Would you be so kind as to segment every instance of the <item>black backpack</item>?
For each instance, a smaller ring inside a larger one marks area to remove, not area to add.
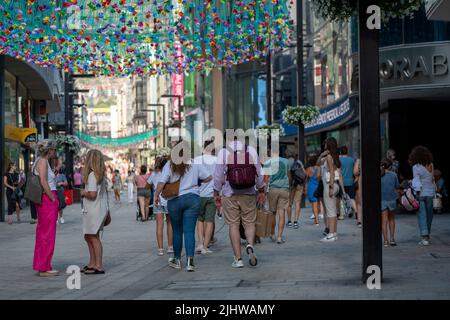
[[[307,177],[303,164],[298,160],[296,160],[292,166],[291,170],[291,174],[294,186],[303,185],[305,184]]]

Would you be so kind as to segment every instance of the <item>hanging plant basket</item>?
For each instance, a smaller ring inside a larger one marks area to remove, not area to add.
[[[315,106],[309,105],[303,106],[288,106],[282,113],[283,120],[287,123],[293,125],[299,125],[300,122],[304,124],[308,124],[314,121],[320,114],[319,108]]]
[[[279,131],[279,136],[285,136],[285,132],[283,127],[280,124],[276,123],[277,124],[267,125],[257,126],[258,135],[264,135],[268,136],[271,135],[272,131],[277,130]]]
[[[58,149],[60,149],[65,152],[71,152],[75,154],[79,153],[81,149],[81,144],[79,138],[75,136],[71,135],[59,135],[61,136],[57,136],[56,141]]]
[[[357,15],[357,10],[358,0],[312,0],[315,11],[319,16],[325,19],[334,21],[339,20],[347,20],[354,15]],[[373,3],[380,7],[382,15],[381,19],[385,22],[392,18],[412,17],[415,11],[419,10],[424,1],[425,0],[400,0],[396,1],[388,0],[380,0]]]
[[[155,150],[152,150],[150,153],[151,156],[162,157],[169,157],[171,154],[171,149],[167,147],[166,147]]]

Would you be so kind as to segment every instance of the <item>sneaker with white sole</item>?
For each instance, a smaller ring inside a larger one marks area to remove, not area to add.
[[[293,226],[292,222],[290,221],[288,221],[287,226],[288,228],[292,228]]]
[[[192,257],[187,259],[186,271],[189,272],[194,272],[195,270],[194,262]]]
[[[294,222],[293,227],[294,229],[298,229],[299,227],[299,226],[298,222]]]
[[[170,267],[177,269],[181,269],[181,263],[180,259],[176,258],[169,258],[169,261],[168,262]]]
[[[200,245],[196,247],[195,252],[196,253],[202,254],[201,253],[204,248],[203,245]]]
[[[256,266],[257,264],[257,258],[255,252],[254,254],[254,249],[252,245],[247,245],[246,250],[246,251],[249,256],[249,262],[250,266]]]
[[[310,217],[310,219],[315,219],[315,215],[313,213]]]
[[[235,268],[243,268],[244,266],[244,264],[241,258],[240,259],[236,259],[235,257],[233,264],[232,262],[232,267]]]
[[[319,219],[323,219],[322,220],[324,219],[324,215],[323,214],[319,214]]]
[[[201,251],[201,254],[204,255],[210,254],[214,252],[208,248],[207,249],[203,248]]]
[[[430,244],[429,240],[423,239],[419,242],[419,245],[425,246],[429,246]]]
[[[60,223],[63,224],[65,223],[64,217],[63,219],[61,216],[60,221]]]
[[[322,242],[333,242],[337,240],[337,235],[333,233],[328,234],[326,237],[325,237],[320,240]]]
[[[39,276],[42,277],[52,277],[59,276],[59,271],[55,270],[49,270],[51,271],[39,272]]]

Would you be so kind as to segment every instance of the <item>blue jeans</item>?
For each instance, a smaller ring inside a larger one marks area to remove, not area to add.
[[[419,209],[417,213],[419,227],[421,236],[429,236],[431,231],[431,226],[433,218],[433,197],[429,196],[424,196],[426,197],[419,197],[420,208]]]
[[[194,257],[195,245],[195,232],[196,224],[200,209],[200,196],[193,194],[185,194],[174,199],[168,200],[168,209],[172,224],[173,232],[174,258],[180,258],[181,256],[183,240],[183,233],[184,235],[185,249],[187,257]]]

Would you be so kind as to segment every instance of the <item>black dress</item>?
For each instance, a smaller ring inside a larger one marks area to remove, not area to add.
[[[14,192],[10,188],[6,187],[6,194],[8,206],[8,215],[12,215],[16,210],[16,204],[18,201],[17,197]],[[19,176],[17,173],[5,173],[4,175],[7,179],[7,181],[8,185],[16,187],[18,186]]]

